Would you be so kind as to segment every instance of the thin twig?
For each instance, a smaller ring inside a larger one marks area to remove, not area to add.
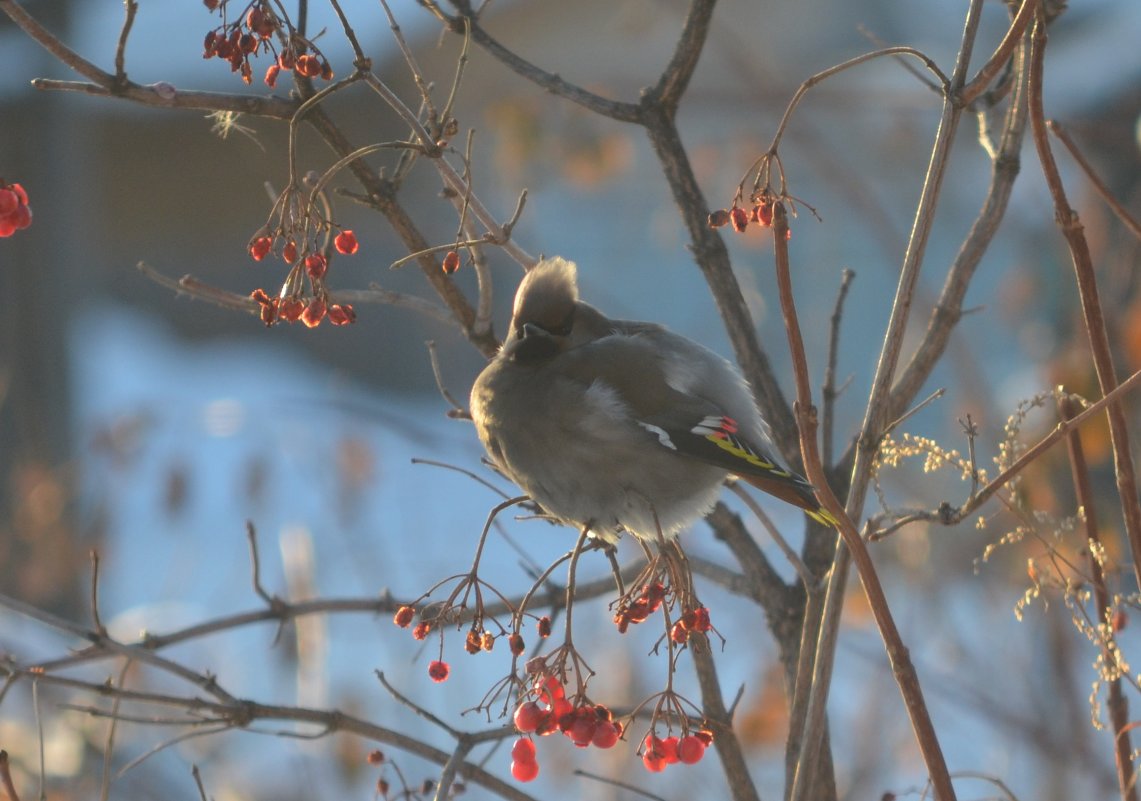
[[[429,711],[416,703],[400,692],[388,681],[383,671],[378,669],[373,672],[381,684],[395,700],[410,710],[418,716],[438,727],[454,738],[459,738],[460,732],[449,725]]]
[[[1067,149],[1075,161],[1084,172],[1098,194],[1106,203],[1123,224],[1127,226],[1136,238],[1141,239],[1141,222],[1134,218],[1119,200],[1115,196],[1097,174],[1064,127],[1057,120],[1047,120],[1046,125],[1049,131],[1055,135]]]
[[[449,417],[461,419],[471,419],[470,413],[461,406],[445,385],[441,371],[435,340],[426,340],[426,345],[429,355],[430,362],[437,388],[441,395],[452,407],[447,413]]]
[[[271,607],[280,602],[275,596],[271,596],[263,587],[260,577],[260,561],[256,530],[252,521],[246,521],[246,530],[251,566],[253,588],[256,594]]]
[[[828,351],[822,389],[822,457],[826,466],[833,465],[834,452],[833,447],[835,404],[840,391],[836,385],[836,374],[843,307],[855,274],[851,269],[844,268],[841,273],[841,282],[830,319],[830,331]]]
[[[137,0],[125,0],[124,4],[125,10],[125,19],[119,35],[114,58],[115,70],[114,83],[116,87],[123,86],[127,80],[125,65],[125,52],[128,39],[138,8]]]
[[[814,580],[810,572],[794,549],[789,545],[771,519],[757,503],[753,497],[735,482],[727,483],[728,488],[741,499],[762,524],[771,538],[782,552],[805,586],[809,587],[814,584]]]
[[[886,425],[881,436],[887,436],[906,421],[935,401],[943,397],[946,391],[945,388],[938,388],[917,404],[912,407]]]
[[[991,56],[978,71],[974,77],[958,92],[958,101],[964,105],[969,105],[983,93],[994,79],[1005,67],[1029,26],[1040,3],[1040,0],[1022,0],[1022,4],[1012,20],[1008,31]]]
[[[97,634],[101,636],[107,636],[107,630],[102,622],[99,607],[99,594],[98,590],[99,570],[100,561],[97,549],[91,549],[90,554],[92,564],[91,611],[94,629]]]
[[[655,801],[667,801],[664,797],[647,791],[632,784],[627,783],[579,769],[574,769],[573,775],[593,780],[605,785],[616,787],[642,797]]]
[[[878,58],[889,57],[909,56],[919,60],[928,70],[938,78],[944,92],[951,83],[933,60],[921,51],[909,46],[896,46],[884,48],[857,56],[812,75],[799,86],[786,108],[768,149],[766,155],[775,154],[779,148],[780,142],[796,108],[806,93],[816,85],[840,73],[859,65]]]
[[[202,780],[201,773],[197,764],[196,763],[192,765],[191,773],[199,793],[200,801],[208,801],[207,794]]]

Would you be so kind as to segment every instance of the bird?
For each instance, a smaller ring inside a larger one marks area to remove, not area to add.
[[[539,261],[523,278],[515,295],[510,326],[502,345],[473,383],[469,409],[479,437],[494,467],[517,485],[552,518],[613,546],[625,531],[645,543],[668,542],[715,505],[725,480],[732,475],[797,507],[822,524],[836,526],[835,518],[819,504],[811,484],[783,465],[745,379],[729,361],[704,346],[654,323],[610,319],[579,298],[576,264],[558,256]]]

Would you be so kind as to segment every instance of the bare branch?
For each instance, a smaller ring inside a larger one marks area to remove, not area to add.
[[[1035,145],[1047,184],[1054,201],[1056,221],[1069,246],[1093,362],[1102,395],[1108,395],[1118,386],[1106,321],[1102,311],[1092,259],[1082,223],[1068,201],[1060,175],[1050,147],[1043,107],[1043,60],[1047,40],[1045,15],[1040,11],[1033,27],[1028,98],[1030,124]],[[1118,494],[1131,552],[1135,577],[1141,584],[1141,506],[1124,405],[1115,401],[1107,409]]]

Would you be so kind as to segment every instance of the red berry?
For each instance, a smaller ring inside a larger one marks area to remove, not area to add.
[[[520,762],[534,762],[536,759],[536,747],[533,741],[529,738],[521,737],[514,742],[511,753],[513,761]]]
[[[445,274],[453,274],[460,268],[460,258],[457,251],[452,250],[447,253],[444,258],[442,264],[442,268]]]
[[[331,323],[336,326],[341,326],[354,323],[356,319],[356,314],[351,304],[334,304],[329,307],[328,314]]]
[[[351,255],[356,253],[359,248],[359,244],[353,230],[343,230],[334,238],[334,244],[338,252],[345,255]]]
[[[296,263],[298,255],[296,243],[292,240],[288,240],[283,248],[282,259],[288,264]]]
[[[550,711],[545,709],[533,701],[528,701],[520,704],[515,713],[515,727],[526,734],[536,731],[545,720],[550,717]]]
[[[658,609],[665,595],[665,590],[664,585],[660,582],[656,581],[643,587],[642,598],[647,602],[648,610],[651,614]]]
[[[710,228],[717,228],[722,227],[730,222],[730,214],[728,210],[723,209],[719,209],[712,212],[708,215],[708,224]]]
[[[745,231],[748,223],[748,214],[741,208],[735,205],[730,211],[730,217],[734,228],[738,233]]]
[[[661,755],[665,758],[667,764],[673,764],[679,761],[678,747],[679,739],[675,736],[670,736],[660,742],[657,749]]]
[[[21,184],[17,183],[12,183],[8,188],[16,194],[21,204],[26,206],[29,202],[27,194]]]
[[[305,262],[305,269],[312,280],[318,280],[324,277],[327,270],[328,264],[325,256],[319,253],[315,253],[306,257]]]
[[[431,662],[428,669],[428,673],[431,679],[437,683],[441,683],[447,680],[450,672],[450,667],[446,662],[438,660]]]
[[[413,619],[415,614],[415,610],[412,606],[406,605],[402,605],[397,611],[394,616],[394,624],[401,628],[407,628]]]
[[[260,8],[256,7],[251,9],[247,15],[246,20],[247,27],[261,38],[266,40],[273,33],[274,27],[273,19]]]
[[[771,202],[765,202],[754,207],[754,212],[756,216],[756,221],[761,225],[765,227],[771,227],[773,215],[773,206]]]
[[[5,218],[8,221],[13,225],[15,230],[21,230],[26,228],[31,224],[32,216],[32,212],[28,206],[21,204],[16,210]]]
[[[334,73],[330,65],[327,61],[321,62],[320,71],[320,75],[323,80],[330,81],[334,78]]]
[[[270,302],[262,305],[260,312],[260,319],[267,327],[272,325],[277,320],[277,298],[272,298]]]
[[[551,701],[565,698],[565,691],[563,685],[556,676],[551,675],[546,678],[543,683],[543,690],[546,698]]]
[[[473,629],[468,631],[465,640],[465,650],[470,654],[477,654],[481,649],[480,641],[481,642],[480,634],[477,630]],[[330,312],[330,317],[332,316]]]
[[[550,713],[534,701],[528,701],[521,704],[515,711],[513,719],[516,729],[523,733],[535,732]]]
[[[598,726],[598,720],[579,714],[566,732],[576,747],[586,747],[591,744]]]
[[[701,760],[704,755],[707,746],[700,738],[694,735],[688,735],[680,739],[677,745],[677,751],[679,760],[685,764],[694,764]]]
[[[0,190],[0,216],[6,216],[14,212],[20,204],[20,200],[16,193],[10,189],[5,188]]]
[[[612,747],[617,743],[620,733],[618,728],[613,722],[607,721],[602,721],[595,727],[592,739],[591,744],[598,748],[607,749]]]
[[[280,66],[278,64],[274,63],[267,68],[264,78],[264,83],[271,88],[275,88],[276,81],[281,70]]]
[[[317,326],[325,316],[326,312],[326,304],[324,300],[319,297],[315,297],[305,309],[301,316],[301,320],[307,327],[312,328]]]
[[[570,701],[564,698],[556,698],[551,705],[551,711],[554,717],[561,722],[561,719],[569,715],[572,715],[575,710]]]
[[[644,765],[648,771],[655,773],[662,772],[666,766],[666,760],[652,750],[648,750],[643,753],[642,757]]]
[[[691,628],[696,631],[701,632],[708,632],[712,627],[709,611],[707,607],[700,607],[695,610],[695,621]]]
[[[305,308],[305,303],[297,297],[290,297],[282,300],[279,305],[279,316],[289,322],[296,322],[301,316]]]
[[[296,62],[296,70],[302,75],[306,77],[315,77],[321,73],[321,65],[317,57],[311,54],[305,54],[297,57]]]
[[[1116,608],[1111,617],[1111,624],[1114,632],[1119,632],[1125,629],[1128,624],[1128,617],[1126,612],[1120,608]]]
[[[688,640],[689,633],[681,621],[676,621],[672,627],[670,632],[671,640],[678,645],[683,644]]]
[[[538,634],[542,638],[550,637],[552,626],[550,616],[543,615],[545,616],[540,617],[537,623]]]
[[[256,261],[262,260],[269,252],[272,246],[272,239],[267,236],[257,237],[250,245],[249,250],[250,256]]]
[[[537,761],[533,760],[529,761],[512,761],[511,766],[511,774],[518,782],[529,782],[535,779],[539,772],[539,767]]]
[[[4,216],[0,218],[0,238],[5,238],[11,236],[16,231],[16,227],[13,216]]]
[[[525,651],[525,643],[523,637],[518,633],[512,633],[509,638],[509,648],[514,656],[519,656]]]
[[[422,621],[413,629],[412,636],[417,640],[424,640],[430,632],[431,628],[429,623]]]
[[[296,64],[296,58],[294,54],[291,50],[283,50],[281,54],[278,57],[277,62],[282,69],[288,71],[293,69]]]

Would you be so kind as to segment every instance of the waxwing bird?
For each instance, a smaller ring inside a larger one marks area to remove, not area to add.
[[[645,541],[668,540],[713,507],[726,476],[735,475],[762,490],[796,506],[821,523],[835,525],[834,518],[820,506],[809,482],[782,466],[743,376],[730,362],[701,345],[655,324],[610,319],[578,298],[575,264],[558,257],[541,261],[523,279],[516,293],[510,329],[501,349],[476,380],[469,404],[479,437],[495,465],[553,517],[613,544],[624,530]]]

